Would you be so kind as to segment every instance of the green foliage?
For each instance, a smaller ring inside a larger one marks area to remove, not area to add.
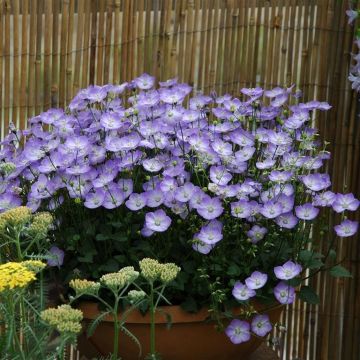
[[[345,268],[339,265],[336,265],[330,269],[330,275],[332,275],[334,277],[347,277],[352,278],[352,276],[350,272]]]
[[[299,295],[300,299],[310,304],[319,304],[320,300],[319,297],[313,289],[309,286],[302,286],[300,290]]]

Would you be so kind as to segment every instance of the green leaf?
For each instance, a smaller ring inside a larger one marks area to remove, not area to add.
[[[99,267],[99,270],[102,272],[115,272],[119,270],[119,266],[118,262],[113,259],[109,259],[106,263]]]
[[[168,313],[163,310],[163,309],[159,307],[155,310],[160,313],[165,317],[167,322],[166,324],[166,328],[169,329],[172,327],[172,318],[171,314]]]
[[[330,275],[332,275],[334,277],[348,277],[352,278],[352,276],[350,272],[345,268],[339,265],[336,265],[330,269]]]
[[[320,259],[325,256],[320,253],[315,252],[310,250],[301,250],[299,254],[299,259],[306,268],[313,269],[319,268],[323,266],[324,264]]]
[[[98,233],[100,234],[95,235],[97,236],[95,237],[97,241],[104,241],[109,239],[109,236],[108,236],[104,234]]]
[[[310,269],[316,269],[322,267],[324,264],[321,260],[317,259],[312,259],[311,261],[306,264],[306,267]]]
[[[79,262],[87,263],[91,263],[93,262],[93,258],[94,254],[88,253],[84,256],[79,256],[78,259]]]
[[[296,287],[300,285],[301,283],[301,278],[295,278],[288,280],[287,283],[289,286]]]
[[[332,248],[329,252],[329,258],[333,260],[336,260],[336,255],[337,255],[335,250],[333,249]]]
[[[228,269],[227,271],[227,275],[232,276],[239,276],[241,271],[240,267],[239,266],[235,264],[231,264]]]
[[[310,304],[319,304],[319,300],[320,301],[319,297],[316,293],[311,287],[307,286],[302,286],[300,290],[299,295],[300,299]]]
[[[98,316],[92,321],[87,329],[87,336],[90,337],[93,335],[97,327],[100,323],[106,316],[110,314],[110,311],[105,311],[107,312],[101,312],[99,316]]]

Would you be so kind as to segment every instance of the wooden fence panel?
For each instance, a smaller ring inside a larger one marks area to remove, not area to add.
[[[4,136],[12,122],[22,128],[26,127],[27,118],[51,107],[66,106],[79,89],[90,84],[120,83],[146,72],[156,75],[159,80],[175,77],[194,86],[196,91],[238,94],[243,86],[261,86],[266,88],[294,85],[303,90],[305,100],[317,99],[328,102],[334,107],[326,114],[319,114],[316,123],[322,136],[330,141],[329,150],[334,154],[328,169],[333,175],[335,191],[353,192],[360,197],[360,141],[359,102],[347,79],[353,46],[353,28],[348,25],[345,13],[349,2],[333,0],[65,0],[0,0],[0,137]],[[282,359],[358,360],[360,348],[360,251],[359,238],[339,242],[337,261],[343,261],[353,274],[353,280],[337,280],[321,273],[309,282],[321,295],[321,304],[317,306],[297,302],[283,314],[282,321],[288,331],[274,329]],[[317,239],[323,239],[322,250],[326,251],[332,238],[331,231],[314,230]],[[329,219],[330,227],[336,221],[334,216]]]

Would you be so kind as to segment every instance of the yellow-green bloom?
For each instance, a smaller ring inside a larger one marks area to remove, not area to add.
[[[160,281],[164,283],[168,283],[174,280],[177,276],[181,269],[182,268],[178,267],[175,263],[164,263],[166,264],[161,264]]]
[[[153,282],[159,278],[160,276],[161,270],[161,266],[159,262],[157,260],[149,258],[143,258],[139,263],[141,274],[146,280]]]
[[[26,266],[21,263],[15,262],[8,262],[8,263],[0,265],[0,292],[6,290],[10,290],[16,288],[23,288],[36,279],[35,273],[27,268]]]
[[[138,302],[143,299],[146,295],[146,293],[144,291],[140,290],[130,290],[128,293],[128,297],[131,304],[137,303]]]
[[[41,317],[43,321],[54,327],[61,333],[71,333],[76,334],[81,331],[81,324],[79,323],[83,320],[83,315],[81,311],[77,309],[73,309],[70,305],[65,304],[57,307],[58,308],[50,308],[45,310],[41,312]]]
[[[91,281],[84,279],[74,279],[69,282],[70,287],[74,289],[76,293],[76,295],[87,294],[92,294],[96,295],[98,292],[101,285],[97,282]]]
[[[22,261],[21,264],[23,265],[29,270],[35,273],[38,273],[43,270],[46,266],[46,264],[39,260],[25,260],[27,261]]]
[[[115,273],[110,273],[103,275],[100,279],[101,282],[106,286],[114,290],[118,290],[129,284],[135,280],[139,275],[140,274],[136,271],[135,271],[133,267],[126,267]]]
[[[53,222],[53,220],[52,215],[48,212],[41,212],[34,215],[28,230],[29,231],[29,235],[34,236],[42,237],[46,237],[48,231]]]
[[[149,281],[153,282],[159,280],[164,283],[168,283],[174,280],[181,269],[177,265],[173,263],[169,263],[161,264],[156,260],[148,258],[143,258],[139,263],[141,271],[142,276]]]
[[[30,221],[32,215],[30,209],[24,206],[20,206],[9,210],[1,214],[0,215],[0,231],[4,231],[5,227],[8,226],[15,227],[26,224]]]

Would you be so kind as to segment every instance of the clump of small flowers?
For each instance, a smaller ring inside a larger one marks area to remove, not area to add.
[[[17,288],[23,288],[27,287],[30,283],[36,279],[36,275],[34,271],[32,271],[27,267],[30,265],[17,262],[8,262],[0,265],[0,292],[7,290],[11,290]]]
[[[45,237],[54,221],[52,215],[48,212],[39,212],[34,215],[28,230],[30,236],[39,237]]]
[[[360,92],[360,54],[359,52],[356,54],[352,54],[352,59],[355,63],[351,66],[350,73],[348,78],[352,83],[352,89],[357,90],[355,91]],[[348,23],[351,25],[358,19],[360,11],[360,9],[356,8],[352,8],[346,11],[346,15],[348,16]],[[359,51],[360,47],[360,29],[358,25],[355,34],[355,40],[354,42],[358,51]]]
[[[20,207],[10,209],[7,211],[0,214],[0,230],[1,232],[5,230],[6,226],[10,226],[15,227],[24,225],[30,221],[31,217],[31,210],[28,208],[24,206],[20,206]]]
[[[156,281],[160,277],[161,273],[161,266],[159,262],[157,260],[149,258],[143,258],[139,263],[141,274],[147,281],[152,282]]]
[[[124,268],[117,272],[105,274],[100,278],[100,282],[104,284],[105,286],[109,288],[118,290],[133,282],[139,275],[139,273],[138,272],[134,270],[134,268],[129,266]]]
[[[34,253],[41,257],[47,257],[47,252],[48,243],[47,239],[48,233],[53,224],[54,220],[52,216],[49,212],[41,212],[33,214],[30,208],[25,206],[18,206],[0,213],[0,241],[3,243],[0,247],[0,259],[3,257],[10,260],[22,261],[28,257],[32,257]]]
[[[147,281],[152,282],[158,280],[165,284],[165,283],[169,283],[175,279],[181,269],[177,265],[173,263],[169,263],[161,264],[157,260],[148,258],[143,258],[139,263],[141,274]]]
[[[23,197],[31,211],[52,211],[57,217],[57,234],[62,237],[72,227],[81,228],[85,223],[102,228],[105,220],[112,230],[99,237],[96,229],[85,229],[67,236],[63,246],[75,257],[69,266],[90,270],[94,263],[101,267],[104,261],[117,258],[120,266],[128,265],[126,259],[146,258],[140,262],[140,273],[150,287],[160,285],[160,289],[174,278],[178,270],[172,265],[166,268],[150,258],[155,252],[161,261],[177,264],[187,271],[181,282],[172,281],[177,291],[176,298],[184,305],[189,297],[195,299],[196,307],[212,303],[212,293],[208,285],[220,279],[221,304],[231,304],[236,300],[243,304],[255,299],[266,299],[282,304],[291,304],[295,299],[297,285],[305,271],[312,273],[335,266],[329,256],[323,257],[309,241],[315,222],[321,223],[331,209],[340,215],[334,229],[336,235],[341,238],[353,236],[358,229],[358,222],[351,220],[351,212],[358,210],[360,202],[352,193],[339,194],[331,191],[331,178],[323,168],[330,156],[326,143],[321,143],[318,132],[312,125],[320,112],[328,111],[331,107],[328,103],[314,100],[302,102],[300,93],[292,88],[243,88],[238,97],[197,94],[191,95],[193,88],[174,79],[157,84],[154,77],[144,74],[130,82],[118,85],[91,86],[80,91],[65,110],[52,109],[31,119],[27,131],[11,130],[4,140],[0,159],[17,167],[9,174],[0,174],[3,185],[0,189],[0,212],[21,205]],[[102,278],[101,283],[117,289],[124,288],[129,284],[124,273],[111,273]],[[242,333],[242,340],[247,339],[251,326],[236,322],[230,333]],[[84,262],[79,250],[86,243],[93,262]],[[117,234],[121,234],[121,257],[118,250]],[[27,190],[19,193],[20,179]],[[206,269],[205,277],[198,269]],[[328,224],[319,224],[328,231]]]
[[[83,294],[92,294],[97,295],[100,288],[101,284],[93,281],[91,281],[84,279],[74,279],[70,281],[69,286],[74,289],[77,296],[79,296]]]
[[[54,308],[47,309],[41,312],[41,316],[42,320],[57,329],[61,333],[70,333],[75,335],[81,332],[81,322],[83,318],[83,315],[81,311],[77,309],[73,309],[70,305],[65,304]]]
[[[26,261],[22,261],[21,264],[26,267],[29,271],[31,271],[35,273],[38,273],[43,270],[46,266],[46,264],[39,260],[24,260]]]
[[[127,295],[128,298],[130,303],[133,304],[139,303],[139,302],[145,298],[146,294],[143,290],[130,290]]]

